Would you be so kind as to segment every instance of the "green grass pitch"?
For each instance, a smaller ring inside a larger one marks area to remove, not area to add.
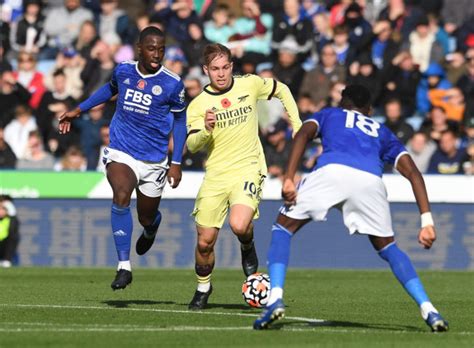
[[[328,347],[474,347],[474,276],[473,272],[419,272],[433,302],[450,323],[450,332],[433,335],[422,320],[414,303],[407,296],[389,271],[289,270],[286,285],[285,301],[287,306],[286,317],[270,330],[254,331],[250,326],[261,310],[249,308],[243,301],[240,290],[244,278],[240,270],[216,270],[213,275],[214,292],[210,299],[209,309],[203,312],[189,312],[186,307],[195,290],[195,278],[192,270],[135,269],[132,287],[114,293],[109,287],[115,272],[111,269],[57,268],[13,268],[0,270],[0,347],[168,347],[172,346],[191,347]]]

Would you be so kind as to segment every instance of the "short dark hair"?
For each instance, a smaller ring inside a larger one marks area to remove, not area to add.
[[[162,30],[154,26],[148,26],[141,31],[139,37],[139,43],[142,43],[145,39],[147,37],[152,35],[154,36],[158,36],[162,38],[166,37],[165,36]]]
[[[370,108],[371,98],[371,94],[369,89],[362,85],[355,84],[351,85],[348,85],[342,92],[341,106],[348,108],[353,107],[360,108],[358,109],[365,108]]]
[[[232,56],[230,50],[225,46],[221,44],[216,43],[214,44],[209,44],[205,47],[203,55],[204,57],[204,65],[208,66],[215,58],[221,55],[227,56],[228,60],[232,62]]]

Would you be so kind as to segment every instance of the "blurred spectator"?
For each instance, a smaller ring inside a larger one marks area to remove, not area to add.
[[[383,20],[377,22],[374,27],[372,39],[370,41],[370,46],[367,50],[371,52],[371,57],[374,64],[378,69],[384,73],[389,67],[392,61],[398,53],[399,49],[399,45],[392,38],[392,29],[388,21]]]
[[[4,136],[4,130],[1,126],[0,129],[0,169],[14,169],[16,165],[17,160],[15,155],[8,143],[5,141]]]
[[[218,4],[212,13],[212,19],[204,23],[204,33],[206,38],[210,41],[214,43],[226,44],[229,40],[230,37],[234,34],[235,30],[230,24],[230,7],[226,4],[222,3]]]
[[[195,77],[190,77],[192,78],[187,78],[184,80],[186,104],[187,104],[198,95],[202,92],[202,87],[200,79]]]
[[[176,43],[180,45],[186,44],[191,38],[188,31],[188,26],[192,23],[196,23],[201,24],[201,20],[193,9],[189,4],[188,0],[175,0],[170,7],[166,6],[162,8],[151,16],[151,21],[157,21],[163,23],[166,35],[170,38],[169,43]]]
[[[2,195],[0,198],[0,267],[4,268],[8,268],[12,266],[17,250],[20,238],[19,233],[19,222],[16,216],[16,210],[10,197]]]
[[[109,146],[110,140],[110,131],[109,124],[103,124],[100,129],[100,133],[101,145],[99,151],[99,158],[96,164],[96,170],[99,171],[104,171],[105,169],[105,165],[106,159],[104,159],[105,152],[107,147]]]
[[[340,0],[342,1],[337,1],[330,9],[330,18],[329,16],[330,22],[330,26],[333,28],[344,23],[345,17],[345,13],[348,6],[353,3],[353,0]]]
[[[423,15],[423,11],[421,9],[414,5],[406,3],[404,0],[388,0],[387,7],[380,12],[379,19],[386,20],[390,21],[392,27],[398,37],[404,41],[408,39],[409,34],[412,32],[416,25],[419,17]]]
[[[189,34],[191,39],[189,42],[182,46],[186,59],[188,63],[189,67],[200,67],[204,64],[203,58],[203,54],[205,46],[210,42],[203,36],[203,32],[201,26],[195,23],[191,23],[188,27]]]
[[[402,113],[402,109],[400,100],[396,99],[390,99],[385,104],[385,126],[393,132],[400,141],[405,145],[411,137],[412,138],[414,131],[412,127],[407,123],[403,120]]]
[[[134,24],[124,10],[119,8],[119,4],[118,0],[100,0],[100,4],[101,12],[98,18],[97,25],[99,35],[103,41],[104,41],[111,47],[122,44],[127,44],[134,45],[134,40],[133,34],[135,30]]]
[[[58,130],[58,126],[59,122],[58,119],[63,113],[67,112],[70,107],[66,102],[58,102],[50,106],[50,110],[54,112],[54,116],[52,122],[52,126],[48,135],[46,139],[47,149],[56,158],[61,157],[66,151],[69,147],[74,146],[79,146],[80,142],[79,135],[76,128],[72,127],[71,131],[66,134],[60,134]]]
[[[474,175],[474,143],[473,141],[468,144],[468,145],[466,149],[466,155],[464,159],[462,161],[462,166],[464,174],[469,175]]]
[[[466,101],[471,102],[471,104],[474,99],[474,48],[470,48],[466,53],[467,69],[466,73],[462,75],[459,79],[456,84],[457,87],[460,88],[464,95]]]
[[[304,121],[310,116],[317,111],[317,107],[313,102],[310,95],[306,94],[301,94],[303,95],[300,95],[297,101],[298,108],[301,120]],[[326,106],[328,105],[326,102]]]
[[[313,44],[315,51],[317,57],[323,48],[326,44],[330,43],[333,37],[333,32],[331,27],[329,23],[329,15],[325,12],[316,14],[312,17],[313,29]]]
[[[305,94],[310,95],[314,104],[321,108],[322,104],[328,96],[331,88],[332,84],[339,81],[344,82],[345,80],[345,74],[344,67],[337,64],[337,59],[335,50],[330,44],[323,47],[321,54],[321,60],[319,65],[305,74],[300,90],[300,95]]]
[[[74,50],[84,59],[90,59],[92,49],[95,45],[99,39],[98,33],[96,28],[93,22],[88,20],[84,22],[81,26],[78,37],[74,40],[73,45]]]
[[[303,0],[301,1],[302,13],[303,11],[305,17],[310,18],[318,14],[327,12],[326,11],[326,9],[324,5],[318,2],[320,1],[317,0]]]
[[[17,169],[28,170],[52,170],[55,164],[55,160],[53,156],[44,150],[43,140],[41,136],[39,131],[36,130],[29,133],[28,141],[26,151],[24,158],[18,160],[16,167]]]
[[[433,106],[439,106],[443,107],[446,112],[447,118],[454,121],[461,122],[463,118],[465,107],[464,97],[462,91],[458,88],[452,88],[447,90],[439,89],[433,89],[429,91],[429,97],[430,101]]]
[[[231,43],[228,46],[236,57],[242,57],[243,54],[250,52],[265,55],[271,54],[270,53],[272,33],[273,18],[271,14],[265,13],[261,14],[260,8],[258,2],[255,0],[241,0],[241,6],[242,16],[236,19],[234,26],[236,32],[230,39]]]
[[[369,89],[371,93],[372,103],[373,105],[377,101],[380,94],[381,87],[379,78],[377,72],[376,68],[373,64],[371,59],[368,53],[359,56],[359,58],[350,65],[349,70],[349,75],[347,79],[348,84],[359,84],[364,86]]]
[[[37,109],[44,93],[46,89],[44,85],[43,78],[43,74],[39,72],[36,68],[36,60],[33,55],[33,54],[25,52],[20,52],[18,56],[18,69],[13,73],[17,81],[30,92],[31,96],[29,104],[33,109]]]
[[[15,107],[21,104],[28,104],[31,95],[28,90],[18,83],[14,75],[11,71],[7,70],[1,73],[0,78],[0,127],[4,127],[13,119]]]
[[[269,177],[274,177],[282,179],[285,169],[287,159],[291,149],[291,145],[287,138],[288,124],[284,119],[280,119],[269,131],[265,139],[264,145],[264,149],[268,170]]]
[[[85,171],[87,167],[86,159],[83,154],[80,148],[76,146],[70,146],[66,151],[59,161],[56,164],[54,168],[57,171]]]
[[[82,7],[79,0],[64,0],[64,6],[53,8],[47,15],[44,29],[49,38],[48,44],[50,51],[47,55],[48,58],[54,58],[59,50],[71,47],[74,41],[78,36],[82,23],[88,20],[93,20],[93,15],[91,11]]]
[[[75,100],[79,100],[83,94],[83,83],[81,79],[81,73],[85,64],[85,60],[73,49],[65,49],[56,55],[56,61],[54,66],[45,78],[45,84],[49,90],[53,90],[53,73],[59,69],[62,69],[66,77],[66,93],[72,96]]]
[[[444,56],[451,52],[455,48],[450,46],[450,38],[444,29],[440,25],[440,19],[438,14],[431,12],[427,12],[427,15],[429,23],[429,31],[434,34],[435,38],[435,42],[439,44],[442,49],[442,55]]]
[[[297,58],[298,50],[297,43],[291,38],[286,40],[279,45],[278,57],[276,63],[273,68],[274,75],[276,79],[286,84],[294,96],[298,95],[302,80],[305,72]]]
[[[443,62],[443,67],[446,72],[447,78],[451,84],[455,85],[460,78],[467,72],[467,67],[465,58],[463,52],[454,52],[445,56],[445,60]]]
[[[79,130],[81,148],[87,161],[87,170],[96,170],[97,165],[100,154],[100,147],[102,143],[100,133],[101,128],[109,122],[103,116],[105,104],[101,104],[84,113],[83,113],[81,117],[74,120],[73,125],[75,127]]]
[[[370,41],[372,37],[372,28],[369,22],[363,17],[362,13],[362,9],[359,4],[355,3],[351,3],[346,9],[344,17],[344,25],[349,28],[349,39],[350,49],[346,61],[349,64],[356,60],[363,52],[364,54],[364,49]]]
[[[423,74],[418,86],[416,94],[417,106],[417,110],[423,115],[430,110],[432,105],[429,99],[429,91],[435,89],[450,89],[452,86],[450,82],[446,79],[444,70],[439,64],[435,63],[431,63]]]
[[[41,12],[42,6],[41,0],[27,0],[24,5],[24,14],[19,19],[19,20],[12,23],[10,33],[10,38],[11,46],[15,52],[23,51],[28,53],[39,54],[41,49],[47,44],[47,36],[43,29],[44,25],[44,17]]]
[[[52,131],[54,117],[56,116],[54,111],[57,107],[56,103],[65,103],[69,105],[75,105],[75,101],[66,89],[67,83],[67,78],[63,70],[64,69],[58,69],[53,74],[52,89],[46,92],[43,96],[35,115],[36,117],[37,124],[41,133],[42,138],[46,141],[47,138]]]
[[[441,11],[441,15],[444,21],[444,28],[447,33],[451,35],[451,34],[455,33],[459,26],[460,26],[470,17],[474,15],[474,6],[472,6],[472,0],[458,0],[454,1],[443,1],[443,7]]]
[[[430,31],[429,22],[427,16],[422,16],[417,23],[415,31],[410,33],[408,41],[406,44],[413,58],[414,62],[418,65],[421,72],[425,72],[428,68],[431,62],[435,62],[440,63],[444,56],[442,47],[436,40],[435,33]]]
[[[305,17],[303,11],[300,11],[300,0],[283,0],[284,11],[281,13],[275,16],[273,24],[272,43],[271,42],[273,56],[277,57],[281,47],[287,41],[293,41],[297,44],[295,46],[298,59],[298,62],[303,62],[309,55],[312,44],[312,23],[310,19]]]
[[[447,130],[442,132],[439,143],[439,147],[431,157],[427,173],[432,174],[463,174],[462,161],[465,156],[465,152],[462,150],[457,148],[457,143],[458,139],[456,135],[453,131]]]
[[[337,56],[337,60],[339,64],[344,65],[349,51],[349,32],[348,27],[344,26],[345,25],[341,25],[334,28],[333,37],[333,46]]]
[[[21,104],[15,107],[15,119],[8,123],[4,130],[4,137],[5,141],[9,144],[17,159],[25,158],[28,140],[28,137],[30,132],[37,129],[37,125],[34,117],[31,112],[31,109],[26,105]]]
[[[407,146],[407,150],[411,156],[416,165],[418,169],[421,173],[426,173],[432,156],[437,148],[436,143],[431,140],[425,133],[420,131],[413,134],[412,138],[408,141]]]
[[[100,40],[96,43],[91,51],[91,59],[87,61],[80,75],[84,85],[83,90],[82,99],[89,97],[94,91],[108,82],[111,78],[115,64],[113,57],[113,52],[110,46],[105,42]]]
[[[163,61],[163,65],[170,70],[176,74],[180,76],[184,76],[185,69],[187,66],[187,61],[183,51],[179,46],[171,45],[166,47],[165,55]]]
[[[340,102],[342,98],[342,92],[346,86],[345,83],[341,82],[335,82],[332,86],[330,92],[330,93],[326,101],[325,107],[338,107]]]
[[[444,108],[440,107],[433,107],[429,114],[429,116],[422,124],[419,131],[423,131],[426,134],[432,139],[438,143],[443,132],[449,130],[454,132],[458,132],[459,128],[457,122],[448,120]]]
[[[259,115],[258,119],[261,135],[265,136],[268,132],[285,114],[285,110],[281,102],[277,98],[273,98],[269,100],[262,100],[257,102],[257,114]],[[257,72],[260,77],[265,78],[275,78],[272,69],[272,65],[260,64]]]
[[[403,51],[394,58],[382,77],[381,75],[381,82],[385,84],[382,91],[381,96],[386,96],[385,99],[396,97],[400,99],[402,103],[403,114],[404,118],[410,117],[414,115],[416,108],[416,99],[417,87],[421,78],[421,75],[414,63],[412,57],[408,52]]]

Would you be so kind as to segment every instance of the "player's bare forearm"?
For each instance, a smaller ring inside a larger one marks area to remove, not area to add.
[[[306,122],[300,129],[296,134],[293,140],[290,154],[287,165],[285,178],[293,180],[304,152],[307,144],[316,134],[317,126],[314,122]]]
[[[172,188],[176,188],[179,184],[181,180],[182,176],[181,164],[172,163],[168,172],[167,176],[168,182]]]
[[[58,118],[59,122],[58,127],[60,135],[61,134],[65,134],[69,132],[71,128],[71,123],[73,119],[78,117],[81,113],[82,112],[80,108],[81,107],[76,107],[76,108],[63,114]]]
[[[421,174],[412,159],[407,153],[399,158],[397,165],[397,169],[403,176],[409,180],[421,215],[422,214],[430,211],[430,206],[429,202],[426,188],[424,180]]]

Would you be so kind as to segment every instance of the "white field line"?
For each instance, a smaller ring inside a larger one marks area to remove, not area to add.
[[[203,311],[177,310],[166,309],[146,308],[123,308],[109,307],[89,306],[67,305],[56,305],[34,304],[0,304],[0,307],[39,308],[66,309],[80,309],[103,310],[135,311],[140,312],[152,312],[169,313],[192,314],[198,314],[220,316],[228,316],[251,317],[255,318],[259,316],[259,314],[225,312]],[[290,317],[286,316],[287,319],[292,320],[301,321],[311,323],[321,323],[326,322],[321,319],[298,317]]]

